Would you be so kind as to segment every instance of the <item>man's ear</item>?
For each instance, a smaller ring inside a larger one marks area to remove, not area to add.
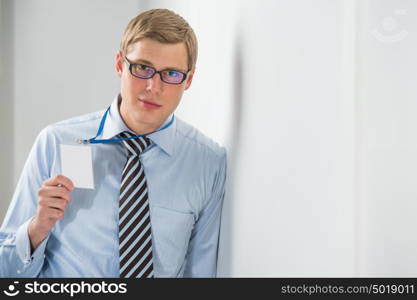
[[[115,69],[118,76],[121,77],[122,75],[124,63],[123,55],[120,50],[116,53],[115,60]]]
[[[187,90],[191,85],[195,71],[195,66],[188,74],[186,81],[185,90]]]

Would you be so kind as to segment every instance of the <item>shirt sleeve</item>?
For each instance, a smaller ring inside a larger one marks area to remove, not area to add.
[[[38,197],[38,190],[44,181],[50,177],[50,163],[53,157],[50,153],[52,145],[48,141],[47,127],[38,136],[31,150],[20,177],[14,194],[5,218],[0,229],[0,277],[35,277],[39,274],[44,262],[45,250],[49,235],[38,247],[32,254],[28,232],[28,226],[31,220],[36,213]]]
[[[225,192],[226,171],[227,165],[226,152],[223,148],[223,151],[214,180],[211,196],[206,206],[202,211],[194,227],[190,240],[186,258],[186,264],[184,272],[184,277],[215,277],[217,269],[217,262],[221,214]]]

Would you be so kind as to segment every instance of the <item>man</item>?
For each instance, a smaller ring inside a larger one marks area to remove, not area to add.
[[[190,87],[194,75],[197,53],[197,41],[193,30],[183,18],[169,10],[157,9],[144,12],[132,19],[125,30],[120,49],[115,58],[116,71],[121,80],[121,89],[108,110],[82,116],[48,126],[38,136],[25,165],[10,206],[0,231],[0,275],[10,277],[211,277],[215,276],[221,211],[224,195],[226,167],[226,154],[225,150],[173,114],[181,99],[183,92]],[[95,190],[76,188],[70,178],[62,176],[60,145],[73,144],[80,138],[88,140],[91,144],[77,147],[91,147]]]

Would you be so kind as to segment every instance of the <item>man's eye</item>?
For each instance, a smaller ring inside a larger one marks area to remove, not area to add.
[[[178,77],[179,76],[179,72],[175,71],[168,71],[167,70],[168,76],[173,77]]]
[[[141,74],[143,76],[148,76],[152,74],[153,74],[154,71],[153,68],[150,67],[142,64],[135,64],[134,67],[133,72],[137,74]]]
[[[148,68],[148,66],[140,64],[138,65],[137,65],[140,70],[147,70]]]

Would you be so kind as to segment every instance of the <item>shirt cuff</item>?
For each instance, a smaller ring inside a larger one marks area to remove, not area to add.
[[[20,258],[24,265],[30,264],[34,261],[44,257],[45,248],[50,234],[40,243],[33,253],[31,253],[31,248],[29,236],[28,231],[28,227],[32,219],[31,218],[19,227],[16,233],[16,250],[19,258]]]

